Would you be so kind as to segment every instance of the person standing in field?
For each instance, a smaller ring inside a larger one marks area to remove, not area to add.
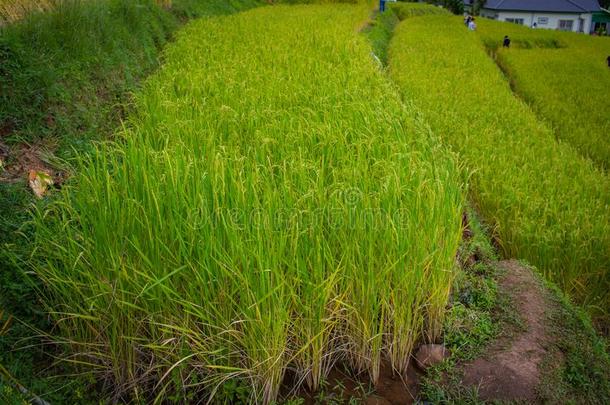
[[[609,69],[610,67],[610,54],[607,58],[607,65]]]
[[[472,31],[475,31],[476,29],[476,25],[474,21],[475,20],[473,16],[468,24],[468,29]]]
[[[379,10],[380,12],[384,12],[385,10],[385,6],[386,0],[380,0],[379,5]]]
[[[464,23],[466,27],[469,27],[470,21],[471,23],[472,17],[469,15],[467,15],[464,20]]]
[[[510,46],[511,41],[507,34],[504,38],[503,41],[503,47],[505,48],[509,48]]]

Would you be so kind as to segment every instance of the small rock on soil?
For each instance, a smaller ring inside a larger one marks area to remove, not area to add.
[[[424,371],[433,366],[440,363],[449,356],[448,350],[446,349],[444,345],[436,344],[429,344],[420,346],[415,356],[416,363],[419,368]]]

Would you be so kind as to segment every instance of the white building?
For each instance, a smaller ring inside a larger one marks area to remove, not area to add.
[[[537,28],[589,33],[592,31],[592,14],[601,10],[597,0],[487,0],[480,12],[481,16],[498,20],[515,23]]]

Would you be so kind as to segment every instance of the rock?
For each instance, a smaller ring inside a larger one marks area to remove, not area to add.
[[[419,347],[415,356],[416,364],[423,372],[430,367],[440,363],[449,356],[449,352],[443,345],[437,344],[427,344]]]
[[[384,398],[376,396],[371,396],[371,397],[366,398],[365,405],[389,405],[392,403],[391,402]]]

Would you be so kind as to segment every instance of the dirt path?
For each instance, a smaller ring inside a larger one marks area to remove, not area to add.
[[[499,287],[504,293],[508,294],[523,322],[523,328],[516,328],[509,335],[504,334],[490,346],[483,356],[463,366],[463,385],[478,388],[479,399],[492,400],[537,402],[537,389],[540,383],[541,375],[540,367],[549,350],[552,341],[545,326],[545,310],[548,304],[542,287],[531,271],[515,260],[501,261],[498,266],[506,272],[499,281]]]

